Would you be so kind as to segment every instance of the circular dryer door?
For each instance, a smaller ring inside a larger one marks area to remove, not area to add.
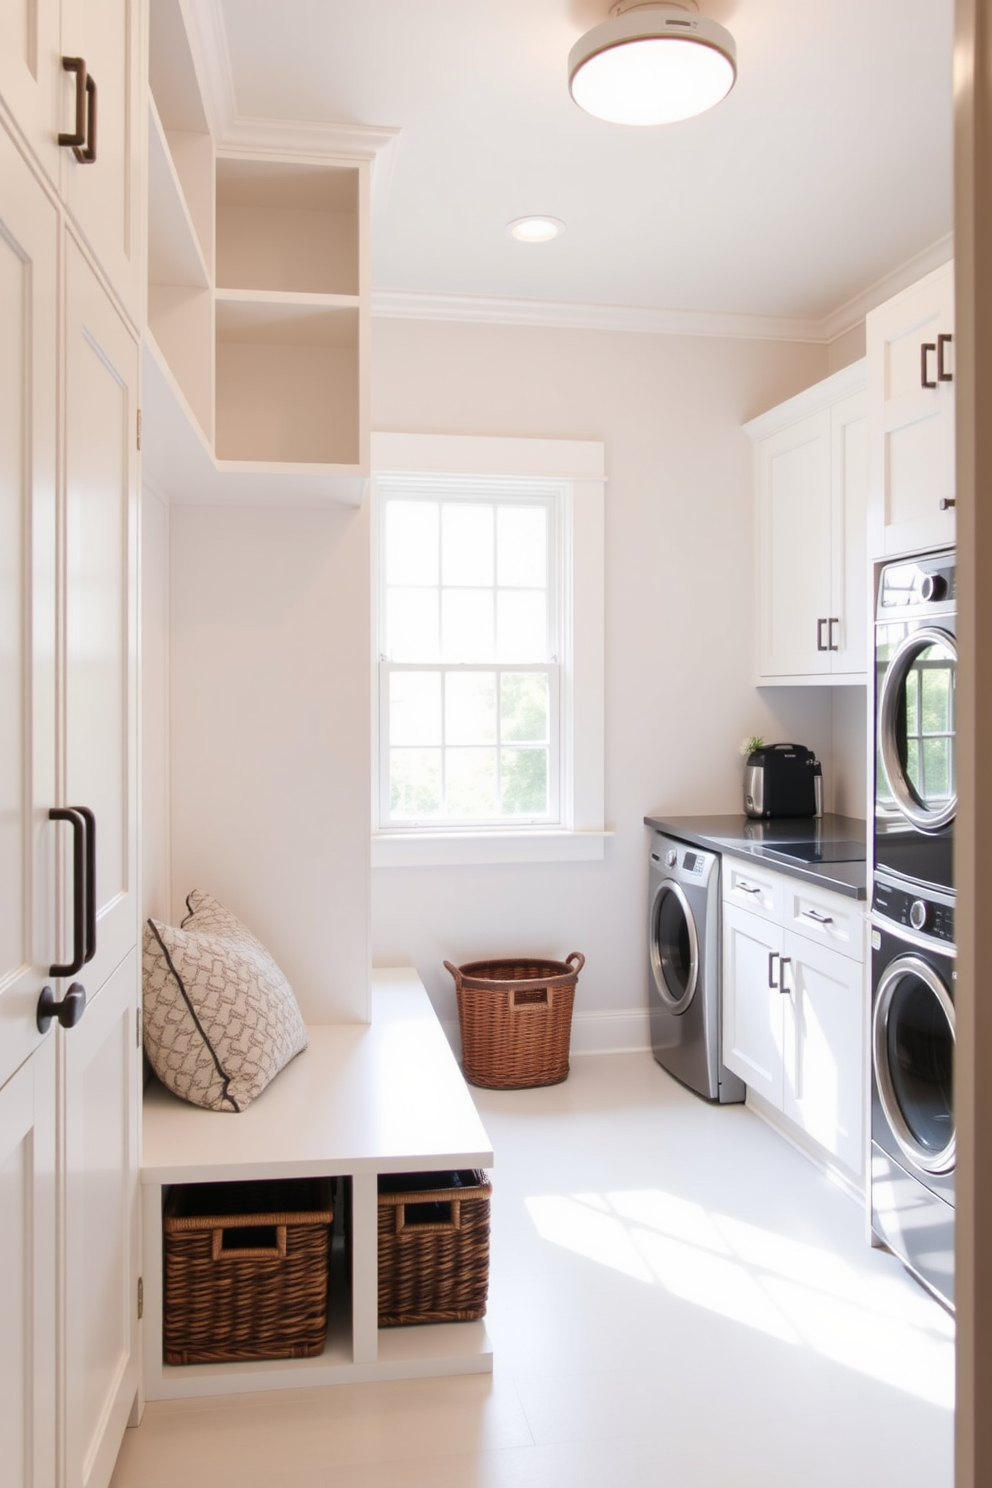
[[[954,819],[957,801],[954,747],[956,670],[957,656],[955,639],[946,631],[932,626],[912,630],[894,649],[882,676],[878,705],[878,745],[881,762],[895,808],[917,829],[936,832]]]
[[[955,1034],[954,1004],[942,980],[928,963],[913,954],[897,957],[884,971],[878,983],[873,1018],[873,1065],[879,1099],[890,1130],[905,1157],[922,1172],[936,1174],[953,1171],[955,1160],[955,1126],[953,1100],[953,1073]]]
[[[650,956],[655,985],[662,1000],[671,1011],[682,1014],[689,1007],[697,986],[699,967],[699,947],[696,926],[689,904],[681,887],[673,881],[664,881],[659,888],[652,905],[650,929]]]

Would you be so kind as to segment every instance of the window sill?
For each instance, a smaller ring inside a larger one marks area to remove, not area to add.
[[[605,854],[605,840],[614,834],[607,830],[593,831],[539,830],[528,831],[454,832],[373,832],[372,837],[371,863],[373,868],[574,862],[601,861]]]

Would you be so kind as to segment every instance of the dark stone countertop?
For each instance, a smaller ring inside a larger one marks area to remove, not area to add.
[[[866,866],[865,857],[866,825],[865,821],[825,812],[822,818],[759,820],[740,815],[686,816],[646,815],[645,825],[695,846],[730,855],[753,858],[786,875],[802,879],[859,900],[866,899]],[[812,861],[799,861],[786,855],[794,844],[816,844],[805,851],[815,855]],[[852,857],[860,845],[860,857]],[[829,862],[831,856],[843,860]]]

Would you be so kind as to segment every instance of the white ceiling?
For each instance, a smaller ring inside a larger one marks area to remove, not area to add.
[[[872,286],[948,256],[952,218],[952,0],[703,0],[699,9],[732,30],[738,46],[738,83],[726,102],[696,120],[644,130],[608,125],[582,114],[567,95],[566,57],[577,36],[608,15],[605,0],[219,0],[237,115],[400,128],[387,190],[378,195],[373,226],[373,288],[380,294],[392,291],[800,319],[838,331],[881,296]],[[565,235],[549,245],[519,245],[504,232],[510,219],[541,211],[567,223]]]

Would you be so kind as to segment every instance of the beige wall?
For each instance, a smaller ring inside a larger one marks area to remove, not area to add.
[[[369,535],[366,509],[291,510],[174,506],[171,513],[172,913],[180,915],[185,895],[195,886],[216,895],[249,925],[284,968],[308,1022],[365,1021],[368,1015],[369,747]]]
[[[863,320],[837,338],[827,346],[827,357],[828,371],[832,373],[838,371],[865,356],[866,350],[865,324]]]
[[[740,811],[740,739],[746,733],[799,740],[816,749],[824,763],[828,797],[855,814],[864,814],[864,692],[834,705],[831,689],[755,689],[752,684],[750,447],[741,423],[827,375],[828,357],[824,346],[376,319],[373,342],[373,421],[382,430],[602,439],[606,447],[606,816],[613,831],[603,863],[514,867],[379,869],[373,871],[373,960],[414,962],[445,1020],[455,1019],[453,988],[440,963],[526,950],[559,956],[578,948],[588,956],[577,1005],[576,1046],[621,1042],[635,1031],[647,995],[642,951],[647,849],[643,814]]]

